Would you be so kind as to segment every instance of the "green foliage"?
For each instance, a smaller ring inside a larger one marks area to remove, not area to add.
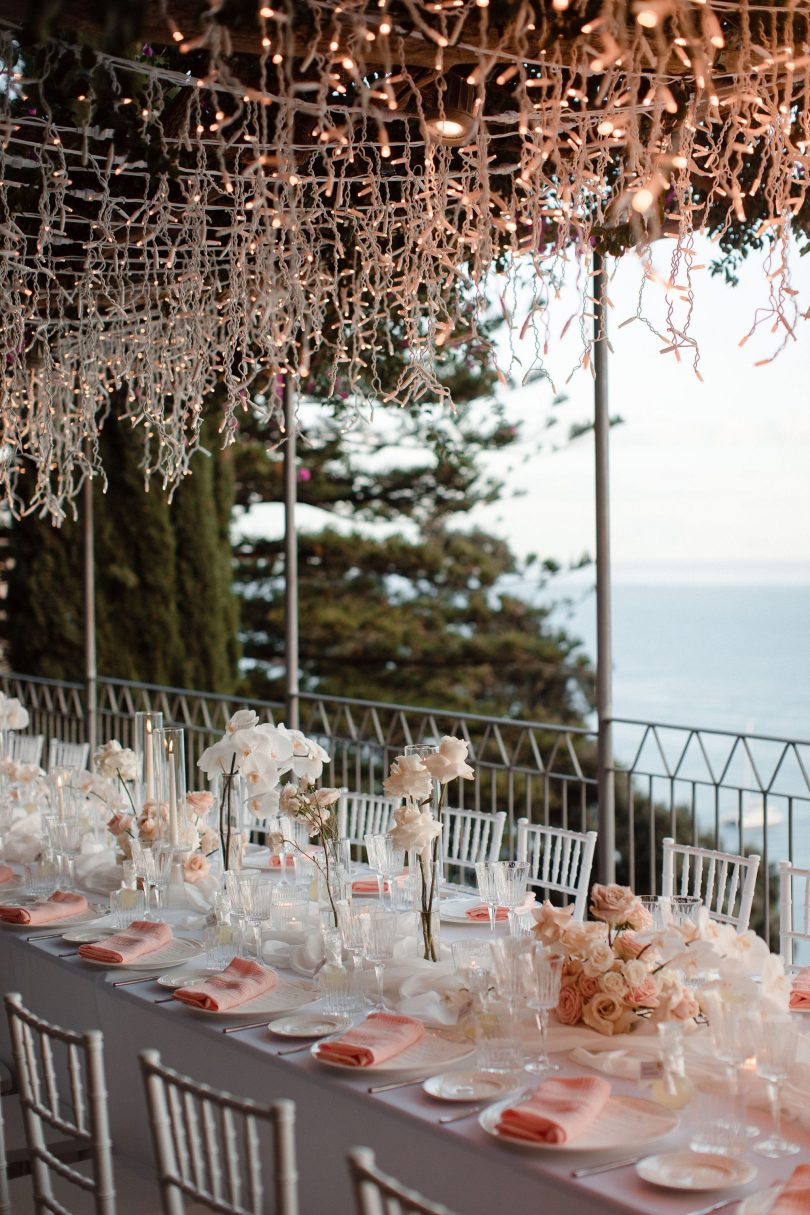
[[[214,446],[212,457],[200,451],[192,460],[193,475],[180,487],[171,506],[158,490],[144,491],[140,432],[110,417],[102,434],[104,466],[110,470],[106,494],[98,483],[94,490],[98,670],[107,676],[227,692],[233,689],[237,672],[236,603],[231,591],[231,559],[228,529],[233,486],[225,457]],[[29,517],[10,527],[9,554],[13,560],[7,605],[9,661],[15,669],[45,677],[80,680],[84,670],[82,521],[69,520],[56,530],[48,520]]]

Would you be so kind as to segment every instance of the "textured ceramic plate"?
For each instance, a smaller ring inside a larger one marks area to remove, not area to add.
[[[252,1017],[275,1017],[287,1013],[314,1002],[319,997],[315,985],[279,978],[277,985],[271,990],[252,1000],[232,1009],[221,1011],[206,1010],[186,1006],[190,1012],[206,1017],[229,1018]],[[211,976],[197,977],[189,986],[196,986]]]
[[[773,1185],[767,1189],[748,1196],[742,1200],[737,1210],[739,1215],[768,1215],[782,1190],[782,1185]]]
[[[466,915],[466,911],[475,907],[483,906],[481,899],[471,896],[442,899],[440,903],[441,920],[449,923],[465,925],[489,930],[489,917],[479,920],[471,920]]]
[[[347,1026],[347,1018],[319,1013],[310,1013],[281,1017],[273,1021],[269,1028],[271,1033],[284,1037],[296,1039],[313,1039],[320,1038],[338,1032]]]
[[[89,904],[86,912],[65,918],[42,921],[34,924],[30,923],[9,923],[5,921],[0,921],[0,927],[16,930],[24,930],[32,932],[51,927],[63,927],[68,928],[80,924],[87,924],[98,919],[107,914],[109,908],[99,905]],[[3,905],[7,906],[29,906],[33,900],[24,898],[8,899]]]
[[[756,1174],[756,1167],[747,1161],[735,1157],[714,1153],[700,1153],[688,1151],[680,1151],[647,1157],[636,1164],[636,1172],[643,1180],[656,1186],[685,1191],[709,1191],[720,1190],[749,1183]]]
[[[167,969],[174,966],[178,966],[198,955],[204,950],[200,942],[184,938],[174,938],[164,947],[146,954],[134,962],[122,963],[103,962],[82,958],[87,965],[111,969],[141,971],[147,972],[158,969]]]
[[[507,1093],[515,1089],[515,1077],[480,1071],[457,1070],[436,1075],[425,1080],[422,1086],[426,1093],[437,1100],[455,1102],[494,1100],[505,1097]]]
[[[107,895],[120,888],[123,877],[123,870],[121,866],[103,866],[96,870],[92,871],[83,879],[79,883],[82,889],[98,894]]]
[[[530,1151],[571,1153],[619,1151],[626,1152],[660,1140],[676,1129],[679,1123],[678,1114],[646,1099],[619,1095],[610,1098],[598,1117],[585,1133],[572,1142],[561,1144],[549,1144],[524,1141],[501,1132],[496,1128],[502,1112],[511,1103],[506,1100],[484,1110],[479,1118],[480,1125],[489,1134],[501,1142]]]
[[[63,939],[68,942],[80,944],[89,943],[94,943],[102,940],[115,934],[116,930],[111,927],[98,926],[94,928],[78,929],[72,929],[63,933]]]
[[[361,1068],[319,1057],[317,1044],[311,1048],[312,1056],[324,1067],[347,1074],[373,1074],[377,1076],[417,1076],[436,1073],[470,1056],[475,1048],[468,1043],[461,1043],[450,1040],[428,1030],[419,1042],[403,1051],[398,1055],[380,1064]]]

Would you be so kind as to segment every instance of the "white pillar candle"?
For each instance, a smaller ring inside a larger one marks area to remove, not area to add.
[[[144,723],[144,766],[146,802],[154,802],[154,783],[153,764],[152,741],[152,733],[153,729],[151,721],[148,717]]]
[[[56,808],[59,821],[64,821],[65,817],[65,806],[63,784],[64,779],[62,773],[56,773],[55,780]]]
[[[169,738],[166,745],[168,754],[169,814],[170,844],[176,848],[179,844],[176,777],[174,762],[174,739]]]

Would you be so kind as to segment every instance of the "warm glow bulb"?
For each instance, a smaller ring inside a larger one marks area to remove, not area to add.
[[[652,205],[654,201],[654,196],[651,190],[647,188],[641,188],[635,194],[632,201],[632,206],[635,211],[640,213],[648,210]]]
[[[444,118],[446,119],[435,119],[431,121],[431,129],[439,136],[445,138],[458,138],[464,135],[465,129],[461,123],[452,119]]]
[[[637,15],[637,20],[638,24],[645,28],[652,29],[658,24],[658,15],[653,9],[642,9]]]

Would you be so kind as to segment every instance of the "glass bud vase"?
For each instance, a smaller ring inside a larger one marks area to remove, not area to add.
[[[442,872],[441,851],[436,841],[426,854],[422,853],[412,854],[411,864],[418,865],[419,878],[416,909],[418,926],[418,955],[428,961],[438,962],[440,958],[440,887]]]
[[[245,802],[243,779],[236,773],[223,773],[217,780],[215,794],[215,805],[217,809],[217,821],[222,873],[238,872],[242,866],[244,845],[243,832],[243,809]]]

